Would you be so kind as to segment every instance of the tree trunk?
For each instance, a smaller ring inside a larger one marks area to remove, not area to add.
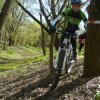
[[[22,47],[23,45],[24,38],[22,36],[21,41],[20,45],[21,44]]]
[[[53,19],[57,18],[56,17],[55,6],[55,0],[51,0],[51,8]]]
[[[87,36],[86,43],[85,52],[84,67],[83,77],[91,77],[100,76],[100,24],[94,24],[90,23],[92,24],[88,24],[87,31]],[[99,20],[100,22],[100,0],[91,0],[91,3],[88,8],[89,18],[89,20]]]
[[[2,41],[2,31],[0,31],[0,41]]]
[[[51,36],[50,44],[49,49],[49,54],[50,52],[49,57],[49,61],[50,73],[52,76],[53,72],[53,53],[54,49],[53,46],[54,48],[55,36],[57,34],[52,33]]]
[[[41,26],[42,38],[42,42],[41,40],[42,44],[43,54],[46,55],[45,46],[44,35],[44,31],[42,26]],[[42,24],[42,15],[40,13],[40,20]]]
[[[0,14],[0,32],[2,28],[6,18],[8,12],[10,7],[10,5],[12,1],[13,0],[6,0],[3,6],[2,10]]]
[[[17,40],[16,38],[16,44],[14,45],[18,45],[20,36],[19,34],[17,38],[16,36]]]
[[[12,46],[12,36],[10,36],[9,39],[9,46]]]
[[[59,45],[60,40],[59,39],[57,34],[56,33],[54,45],[56,50],[58,51]]]
[[[4,38],[3,49],[4,51],[6,48],[6,42],[7,36],[6,35],[6,31],[5,29]]]

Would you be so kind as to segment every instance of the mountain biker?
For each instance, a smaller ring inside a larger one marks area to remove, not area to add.
[[[76,31],[79,30],[79,25],[82,20],[83,20],[84,24],[87,20],[87,19],[86,15],[81,11],[82,0],[71,0],[71,6],[73,7],[69,8],[66,8],[64,12],[55,19],[52,21],[51,25],[51,29],[52,31],[56,31],[56,25],[61,21],[63,17],[66,19],[67,25],[64,31],[65,31],[65,34],[62,34],[61,41],[62,43],[65,36],[66,37],[70,35],[71,37],[72,35],[71,39],[71,43],[73,48],[73,59],[76,60],[77,60],[77,53],[76,49],[77,45],[76,40],[78,38],[74,38],[77,37],[78,33],[77,35]],[[70,34],[67,34],[68,33]]]

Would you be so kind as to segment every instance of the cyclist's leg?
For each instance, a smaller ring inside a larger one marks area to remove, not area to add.
[[[77,51],[76,50],[77,46],[76,39],[72,37],[71,38],[71,42],[73,49],[73,56],[74,60],[77,60]]]
[[[84,43],[80,43],[79,51],[80,53],[84,45]]]
[[[62,47],[63,42],[64,38],[68,37],[67,38],[71,35],[67,34],[67,32],[63,33],[65,34],[62,34],[60,41],[60,47]]]

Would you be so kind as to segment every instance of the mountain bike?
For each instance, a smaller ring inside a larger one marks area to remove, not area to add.
[[[54,67],[54,76],[53,83],[51,87],[51,90],[54,90],[56,87],[59,81],[59,79],[61,75],[63,69],[65,69],[65,71],[67,74],[71,72],[72,66],[73,61],[74,63],[73,54],[73,50],[72,45],[70,39],[71,37],[75,38],[79,38],[78,37],[74,35],[67,32],[65,33],[59,30],[56,31],[59,32],[62,34],[67,34],[66,38],[65,36],[63,40],[63,41],[60,45],[59,47],[57,56],[56,61]]]

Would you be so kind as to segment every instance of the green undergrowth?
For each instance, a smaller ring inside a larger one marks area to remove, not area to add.
[[[9,62],[4,64],[0,64],[0,72],[2,72],[8,70],[13,70],[25,65],[25,64],[29,64],[43,61],[47,59],[49,57],[47,56],[40,55],[33,58],[30,58],[16,61],[12,62]]]
[[[46,56],[43,55],[42,50],[41,48],[37,47],[31,47],[17,46],[18,47],[13,46],[11,47],[7,47],[6,50],[4,50],[0,49],[0,76],[8,76],[9,74],[11,75],[15,74],[10,72],[11,71],[15,71],[17,70],[18,72],[25,73],[31,68],[34,69],[41,69],[39,65],[42,64],[49,64],[49,50],[50,49],[46,48]],[[81,53],[79,53],[79,59],[83,58],[83,52]],[[54,49],[54,60],[56,57],[57,53]],[[39,66],[36,66],[37,65]]]
[[[14,70],[18,69],[18,68],[26,66],[24,65],[29,65],[33,63],[40,62],[47,60],[48,60],[48,50],[45,51],[47,51],[47,55],[45,56],[43,55],[42,50],[41,48],[35,47],[31,47],[17,46],[18,47],[13,46],[11,47],[6,47],[6,50],[2,50],[0,47],[0,73],[4,73],[3,72],[5,73],[5,71]]]
[[[20,61],[12,63],[5,64],[1,64],[0,67],[0,76],[5,76],[6,77],[7,76],[16,74],[17,71],[21,73],[21,74],[25,74],[29,69],[33,69],[33,70],[37,68],[37,69],[41,69],[40,68],[39,66],[36,66],[36,64],[39,65],[42,63],[47,63],[48,61],[48,56],[38,55],[40,56],[35,56],[37,57],[27,59]]]
[[[14,75],[17,71],[21,73],[26,73],[31,67],[34,71],[34,69],[41,69],[39,65],[42,64],[48,64],[49,60],[49,50],[50,49],[46,48],[46,56],[43,55],[42,50],[40,47],[30,47],[16,46],[18,47],[13,46],[11,47],[7,47],[6,50],[4,50],[0,49],[0,76],[5,76]],[[56,54],[54,51],[54,59],[56,55]],[[37,65],[39,66],[36,66]]]
[[[33,53],[34,55],[39,53],[43,51],[39,48],[33,47],[16,46],[10,46],[12,47],[7,46],[5,50],[2,50],[2,48],[0,48],[0,59],[4,58],[8,59],[6,58],[11,59],[17,59],[24,58],[28,56],[32,56]]]

